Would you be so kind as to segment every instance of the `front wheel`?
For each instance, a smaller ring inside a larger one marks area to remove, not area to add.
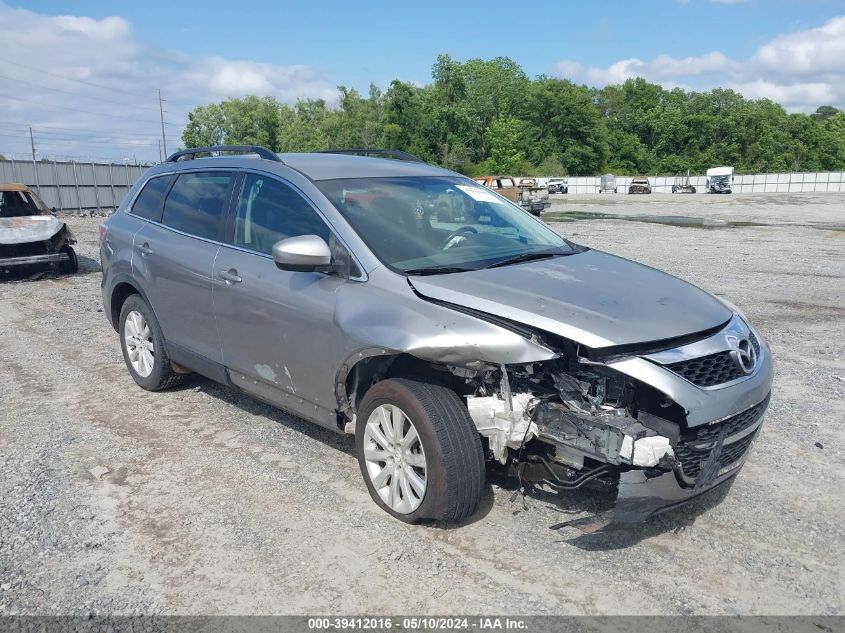
[[[466,408],[455,392],[441,386],[412,380],[396,378],[383,380],[372,387],[363,398],[358,413],[356,428],[356,451],[364,480],[372,498],[386,512],[407,523],[417,523],[424,520],[435,520],[453,523],[463,521],[476,511],[481,497],[485,476],[484,458],[479,436]]]
[[[75,250],[70,245],[65,244],[60,251],[68,256],[68,259],[59,263],[59,272],[62,274],[73,274],[79,271],[78,259]]]

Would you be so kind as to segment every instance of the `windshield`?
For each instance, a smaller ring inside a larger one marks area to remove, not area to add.
[[[510,202],[471,180],[458,177],[398,177],[330,180],[316,183],[379,259],[392,270],[405,274],[431,274],[480,269],[510,260],[521,261],[532,257],[566,255],[578,252],[580,248],[562,238],[544,224]]]
[[[28,192],[22,191],[0,191],[0,216],[5,218],[31,216],[41,214],[42,212],[35,200]]]

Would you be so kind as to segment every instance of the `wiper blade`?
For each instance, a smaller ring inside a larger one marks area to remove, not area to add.
[[[422,268],[410,269],[403,271],[408,275],[416,275],[421,276],[430,275],[445,274],[461,272],[468,272],[476,269],[460,267],[426,267]]]
[[[543,259],[560,255],[569,254],[557,251],[556,251],[554,252],[534,252],[525,253],[501,260],[487,266],[485,268],[494,268],[518,263]]]

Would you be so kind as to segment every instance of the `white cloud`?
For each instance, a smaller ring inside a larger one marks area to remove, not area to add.
[[[160,88],[166,101],[168,152],[180,145],[181,132],[189,111],[197,105],[245,94],[271,95],[291,104],[298,98],[322,98],[333,102],[338,94],[330,82],[317,69],[302,65],[280,65],[228,59],[218,56],[197,56],[154,47],[138,39],[128,21],[116,16],[99,19],[76,16],[49,16],[0,3],[0,129],[0,154],[20,154],[28,151],[28,125],[34,126],[38,155],[69,155],[117,158],[135,155],[140,159],[158,159],[157,139],[161,138],[156,90]]]
[[[748,60],[733,60],[717,50],[704,55],[683,58],[661,55],[649,61],[633,58],[620,60],[606,67],[586,66],[571,60],[563,60],[557,64],[556,71],[559,76],[598,86],[623,82],[627,79],[639,76],[667,87],[681,86],[690,89],[705,90],[717,87],[732,88],[750,98],[769,98],[782,104],[791,111],[812,111],[820,105],[832,105],[845,109],[845,16],[832,19],[822,26],[776,37],[762,46]],[[734,3],[742,0],[712,0],[713,2]]]
[[[778,37],[758,49],[752,58],[752,62],[772,73],[800,75],[820,75],[826,73],[833,73],[841,78],[845,77],[845,16],[834,18],[821,27],[806,30]]]

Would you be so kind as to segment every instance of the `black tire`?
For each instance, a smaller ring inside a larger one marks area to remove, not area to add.
[[[68,260],[59,262],[59,272],[62,274],[73,274],[79,271],[78,259],[75,251],[69,244],[65,244],[59,251],[68,255]]]
[[[165,340],[154,313],[143,298],[137,294],[133,294],[126,299],[121,308],[119,320],[119,329],[120,343],[125,363],[133,380],[142,388],[149,391],[158,391],[178,385],[183,380],[183,374],[179,374],[173,371],[172,364],[165,348]],[[141,313],[149,327],[152,338],[154,353],[154,359],[151,373],[147,376],[143,376],[137,372],[130,361],[125,336],[125,332],[127,316],[134,311]]]
[[[466,408],[455,392],[442,386],[406,379],[394,378],[380,381],[366,393],[358,410],[355,446],[362,475],[372,498],[378,506],[402,522],[413,523],[432,520],[458,524],[475,513],[480,501],[485,480],[485,468],[483,452],[479,436]],[[398,406],[413,423],[425,453],[426,471],[426,491],[419,505],[413,512],[406,514],[396,512],[384,502],[372,483],[364,455],[365,442],[364,430],[370,416],[377,407],[386,404]]]

